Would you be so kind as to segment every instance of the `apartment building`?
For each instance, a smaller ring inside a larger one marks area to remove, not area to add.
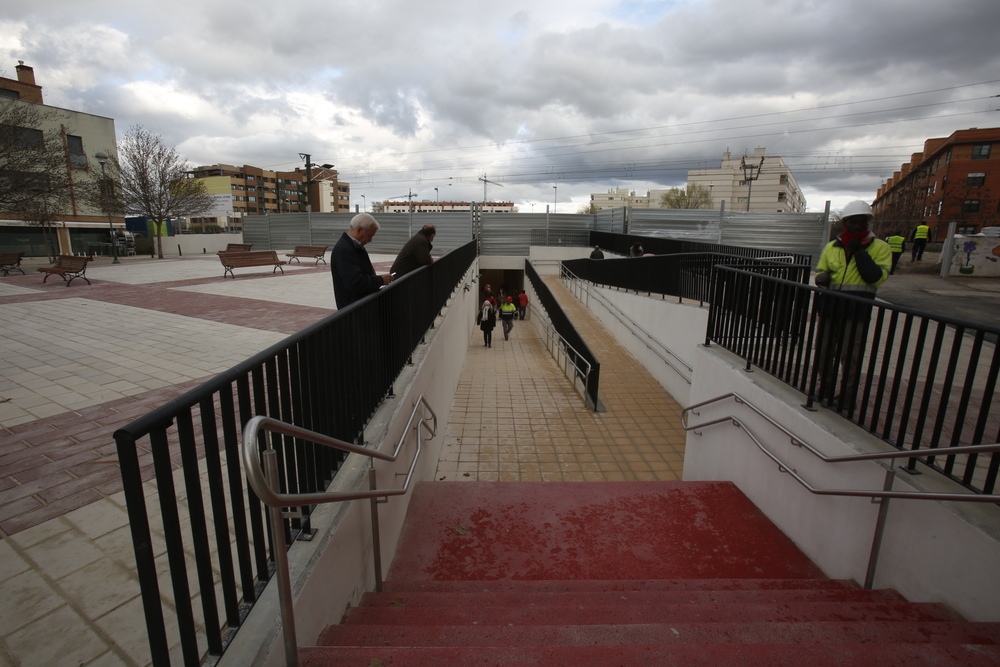
[[[766,148],[760,147],[754,150],[752,155],[733,156],[729,151],[725,152],[719,168],[711,169],[694,169],[688,171],[687,184],[701,186],[709,193],[711,202],[709,208],[719,209],[724,201],[727,211],[744,211],[765,213],[784,212],[805,212],[806,201],[791,170],[779,156],[766,156]],[[660,199],[669,189],[651,189],[644,195],[639,195],[632,189],[617,187],[602,193],[591,194],[590,200],[595,209],[606,209],[618,207],[661,209]]]
[[[791,170],[780,156],[767,156],[765,147],[754,148],[752,155],[733,156],[730,151],[724,152],[719,169],[689,169],[687,183],[703,187],[710,192],[711,208],[719,209],[725,200],[726,211],[741,211],[765,213],[797,213],[806,211],[806,201]]]
[[[207,192],[212,195],[215,205],[210,215],[189,220],[192,226],[213,225],[228,231],[237,232],[242,230],[242,217],[250,215],[305,212],[309,206],[313,212],[350,212],[350,184],[339,181],[337,170],[315,166],[308,184],[305,169],[297,168],[293,171],[273,171],[249,165],[238,166],[217,164],[210,166],[201,166],[193,170],[194,177],[204,179]]]
[[[878,188],[874,204],[876,230],[880,234],[897,231],[910,238],[912,230],[919,224],[926,224],[930,229],[930,241],[944,240],[949,224],[955,221],[958,234],[976,234],[985,227],[997,225],[1000,218],[1000,128],[971,128],[956,131],[946,138],[933,138],[925,140],[923,150],[917,153]]]
[[[69,181],[69,199],[63,210],[56,211],[46,226],[54,233],[53,245],[59,254],[88,254],[101,244],[107,245],[110,241],[110,227],[124,229],[124,218],[115,216],[110,219],[100,208],[87,203],[82,195],[83,189],[101,178],[101,167],[93,154],[102,151],[112,156],[117,151],[114,119],[44,104],[43,88],[36,83],[34,69],[20,61],[16,68],[16,79],[0,77],[0,105],[12,105],[8,118],[17,117],[16,105],[37,105],[40,121],[37,127],[13,127],[21,141],[41,146],[54,135],[61,142],[64,154],[63,161]],[[50,246],[45,240],[45,231],[39,222],[31,220],[31,215],[21,210],[0,211],[0,251],[24,252],[29,256],[43,256],[48,254]],[[38,166],[43,171],[49,167]]]

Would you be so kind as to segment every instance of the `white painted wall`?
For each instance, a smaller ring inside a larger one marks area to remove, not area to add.
[[[660,298],[592,286],[604,299],[591,297],[583,291],[582,298],[594,314],[617,339],[647,370],[682,407],[688,406],[693,374],[683,364],[693,368],[699,345],[703,340],[696,337],[699,332],[703,336],[707,326],[708,308],[694,303],[681,303],[671,300],[669,308],[663,306],[666,302]],[[670,354],[650,340],[650,336],[666,347]],[[615,308],[627,318],[623,321],[614,313]],[[605,305],[604,298],[611,304],[611,309]],[[668,358],[674,367],[665,362]]]
[[[1000,577],[995,576],[1000,559],[1000,509],[993,505],[896,499],[891,501],[874,587],[895,589],[911,601],[944,602],[972,621],[1000,621]],[[878,509],[869,499],[813,495],[777,467],[742,430],[729,423],[689,432],[685,457],[684,480],[731,480],[830,577],[864,581]],[[742,360],[717,347],[702,348],[697,360],[691,398],[693,404],[735,391],[800,438],[830,456],[891,450],[886,444],[824,408],[812,413],[801,407],[804,396],[759,370],[746,374]],[[887,468],[885,462],[823,463],[748,408],[729,400],[702,408],[688,418],[690,425],[735,414],[791,468],[796,470],[816,488],[881,490]],[[896,471],[893,490],[901,491],[924,490],[962,492],[960,487],[930,472],[915,477]]]
[[[323,628],[339,622],[348,605],[356,605],[364,593],[375,588],[370,506],[367,500],[320,506],[312,519],[318,533],[312,542],[296,543],[288,553],[293,592],[297,635],[300,647],[314,645]],[[379,444],[380,451],[391,453],[405,426],[417,398],[423,393],[438,417],[438,435],[425,443],[412,483],[433,479],[452,405],[475,320],[466,314],[476,311],[477,291],[458,290],[432,331],[426,343],[414,354],[414,367],[395,383],[396,397],[383,403],[366,432],[366,441]],[[284,666],[284,648],[280,628],[276,585],[269,585],[220,662],[219,667],[244,667],[248,665],[274,667]],[[378,505],[383,559],[383,576],[388,572],[411,496],[391,497],[388,504]],[[369,457],[351,455],[330,490],[368,489]],[[395,465],[380,461],[375,464],[379,488],[399,487],[403,479],[394,473],[408,471],[413,447],[406,445]],[[475,263],[467,275],[466,283],[479,272]]]

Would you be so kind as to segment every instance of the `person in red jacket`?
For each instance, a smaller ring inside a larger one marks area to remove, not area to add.
[[[528,299],[527,295],[523,289],[522,289],[517,297],[518,301],[518,318],[523,321],[526,316],[526,310],[528,303]]]

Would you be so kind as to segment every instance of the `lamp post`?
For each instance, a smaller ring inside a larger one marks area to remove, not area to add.
[[[556,185],[552,186],[554,190],[554,198],[553,213],[557,213],[557,199],[558,187],[559,186]]]
[[[110,185],[107,179],[105,165],[109,158],[107,154],[102,151],[95,153],[94,157],[98,160],[102,171],[102,191],[103,195],[102,200],[108,217],[111,239],[113,264],[120,264],[117,253],[117,249],[114,228],[110,208],[108,205],[108,196],[110,189]]]

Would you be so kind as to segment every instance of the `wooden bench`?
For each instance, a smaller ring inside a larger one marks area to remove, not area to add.
[[[75,278],[83,278],[89,286],[91,283],[85,275],[87,264],[90,258],[83,256],[59,255],[55,264],[49,267],[40,267],[36,270],[46,274],[43,283],[53,274],[58,275],[65,281],[67,288]]]
[[[9,272],[15,270],[20,271],[24,276],[24,272],[20,265],[21,260],[24,255],[24,252],[7,252],[5,253],[0,253],[0,268],[3,272],[3,276],[7,276]]]
[[[246,244],[229,243],[227,246],[226,251],[219,251],[222,252],[230,252],[234,251],[245,252],[250,252],[253,244]]]
[[[219,251],[218,255],[225,270],[224,278],[229,275],[236,279],[232,269],[237,268],[260,266],[274,266],[273,274],[276,269],[283,273],[281,266],[288,263],[279,259],[276,251],[269,250],[265,251]]]
[[[299,258],[312,258],[316,259],[315,266],[321,262],[326,263],[325,256],[328,246],[296,246],[292,253],[285,253],[289,260],[289,262],[294,261],[299,262]]]

